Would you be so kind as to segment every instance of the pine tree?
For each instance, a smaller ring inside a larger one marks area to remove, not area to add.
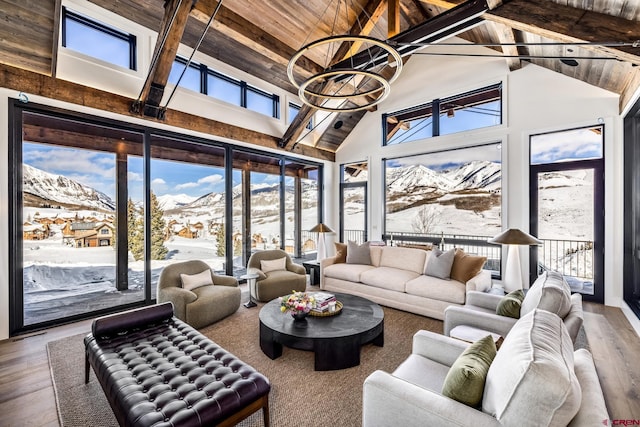
[[[150,193],[151,199],[150,205],[151,211],[151,260],[164,260],[168,253],[168,249],[164,246],[166,223],[164,216],[164,212],[160,207],[157,198],[153,192]]]
[[[225,229],[224,224],[218,224],[216,227],[216,232],[215,232],[217,247],[217,256],[224,257],[225,255],[225,240],[226,242],[225,235]]]
[[[128,249],[132,254],[135,260],[142,260],[144,256],[144,224],[142,210],[137,208],[131,198],[129,198],[127,206],[127,222],[128,244]]]

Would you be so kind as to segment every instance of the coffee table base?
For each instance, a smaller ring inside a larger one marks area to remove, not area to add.
[[[273,360],[279,358],[282,354],[284,345],[291,348],[302,350],[313,351],[315,356],[314,369],[318,371],[323,371],[344,369],[360,365],[360,353],[362,345],[370,343],[380,347],[384,346],[384,325],[382,321],[377,327],[357,337],[349,336],[343,337],[304,339],[291,337],[274,331],[260,323],[260,346],[264,354]],[[303,328],[307,326],[302,322],[298,327]]]

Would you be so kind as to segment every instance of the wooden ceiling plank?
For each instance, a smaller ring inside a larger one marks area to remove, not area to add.
[[[220,32],[238,41],[244,45],[275,62],[286,66],[296,51],[262,29],[223,5],[220,9],[216,18],[212,23],[211,27]],[[206,23],[217,6],[217,0],[199,0],[191,14],[199,21]],[[322,71],[322,67],[304,56],[297,62],[302,74],[308,77]]]
[[[622,113],[626,107],[628,103],[633,102],[635,93],[640,87],[640,70],[639,66],[632,69],[630,74],[624,83],[624,87],[620,95],[619,105],[619,109]]]
[[[138,114],[132,113],[129,108],[133,100],[127,97],[56,78],[7,65],[0,64],[0,87],[11,89],[48,98],[109,112],[124,116],[140,118]],[[270,135],[211,119],[175,110],[168,110],[165,119],[161,121],[150,117],[143,118],[149,122],[158,123],[209,135],[252,144],[273,149],[278,149],[278,138]],[[310,147],[298,147],[294,152],[303,155],[329,161],[335,161],[335,153]]]
[[[583,10],[555,3],[553,8],[549,8],[549,2],[545,0],[512,0],[499,8],[484,14],[485,19],[503,24],[514,29],[533,33],[560,42],[630,42],[640,40],[640,26],[637,22],[595,12]],[[640,48],[628,47],[607,47],[595,45],[588,45],[580,47],[616,57],[621,60],[640,65]]]
[[[144,114],[155,117],[159,117],[159,108],[169,76],[172,67],[176,57],[178,48],[185,30],[189,15],[193,5],[192,0],[170,0],[165,3],[165,13],[159,29],[153,56],[156,60],[150,70],[140,95],[139,100],[144,107]]]

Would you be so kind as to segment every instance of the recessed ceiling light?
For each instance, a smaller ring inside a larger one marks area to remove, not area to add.
[[[343,121],[341,120],[339,120],[335,122],[333,127],[335,127],[333,128],[337,130],[340,129],[343,125]]]

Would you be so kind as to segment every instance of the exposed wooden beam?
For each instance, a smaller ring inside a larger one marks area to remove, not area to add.
[[[125,116],[140,118],[138,114],[132,113],[129,108],[133,100],[127,97],[44,75],[0,63],[0,87],[11,89],[52,99],[84,106]],[[203,133],[216,137],[249,143],[263,147],[278,149],[278,138],[273,136],[222,122],[175,110],[168,110],[164,121],[148,117],[143,118],[151,123],[159,123]],[[335,161],[335,153],[302,145],[298,145],[293,152],[297,154],[304,155],[327,161]]]
[[[53,21],[53,38],[52,49],[51,72],[51,76],[56,77],[58,57],[58,51],[59,39],[61,31],[61,27],[60,23],[62,8],[61,4],[62,0],[55,0],[54,12]]]
[[[636,91],[640,88],[640,67],[634,67],[628,76],[621,94],[620,95],[619,108],[621,112],[624,110],[628,103],[632,101]]]
[[[400,0],[388,0],[387,15],[388,13],[388,32],[387,37],[390,38],[396,35],[400,32]]]
[[[133,111],[140,111],[140,105],[145,116],[160,117],[160,106],[169,75],[175,59],[179,45],[182,39],[189,15],[193,5],[193,0],[167,0],[165,4],[165,13],[158,34],[154,51],[153,58],[157,58],[148,72],[148,76],[142,89],[139,98],[132,106]]]
[[[596,43],[609,41],[624,42],[634,42],[640,39],[640,26],[637,21],[632,21],[617,17],[555,3],[550,8],[548,0],[512,0],[484,15],[485,19],[505,25],[514,29],[531,33],[560,42],[579,42],[584,41]],[[582,48],[617,57],[618,59],[640,65],[640,48],[635,47],[607,47],[595,45],[586,45]]]
[[[353,35],[368,35],[373,29],[377,21],[385,11],[387,4],[387,0],[371,0],[352,26],[349,33]],[[307,124],[317,109],[306,104],[301,107],[296,116],[285,132],[279,144],[280,148],[286,148],[291,142],[299,139]],[[352,56],[359,49],[360,44],[344,42],[336,51],[331,60],[330,64],[343,60]],[[335,88],[333,82],[326,82],[319,92],[326,94]]]
[[[519,54],[517,46],[513,45],[516,42],[514,33],[512,29],[503,24],[495,22],[487,21],[488,26],[493,29],[493,32],[501,43],[506,45],[501,46],[503,54],[507,56],[505,60],[511,71],[521,68],[521,60],[517,57]]]
[[[251,49],[279,64],[286,66],[296,51],[285,44],[258,26],[232,11],[223,4],[220,8],[215,20],[211,24],[212,28],[236,40]],[[218,1],[214,0],[199,0],[191,14],[194,18],[207,24],[209,18],[216,8]],[[322,71],[322,67],[305,57],[301,57],[298,63],[300,74],[307,77]]]

